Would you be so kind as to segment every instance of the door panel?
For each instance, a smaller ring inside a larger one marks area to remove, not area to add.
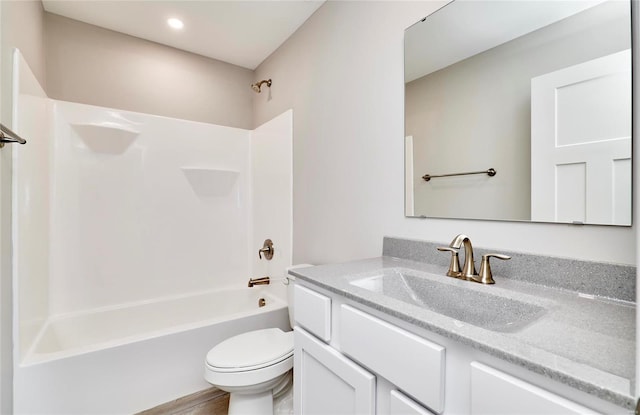
[[[631,149],[631,96],[630,49],[533,78],[531,84],[531,202],[532,220],[539,221],[631,225],[631,177],[630,173]]]

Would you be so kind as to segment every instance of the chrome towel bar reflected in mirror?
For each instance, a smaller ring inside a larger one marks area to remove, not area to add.
[[[431,175],[427,174],[421,177],[424,179],[422,180],[429,181],[433,178],[444,177],[456,176],[467,175],[482,174],[486,174],[491,177],[495,176],[497,173],[495,169],[491,168],[487,169],[489,170],[481,171],[470,172],[458,173],[447,174],[435,175]]]

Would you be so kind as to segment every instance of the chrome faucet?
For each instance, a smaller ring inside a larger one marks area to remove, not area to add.
[[[460,278],[474,280],[478,278],[478,274],[475,268],[472,245],[469,237],[463,234],[458,234],[452,241],[449,245],[450,248],[459,249],[464,245],[465,253],[465,259],[462,271],[461,270]]]

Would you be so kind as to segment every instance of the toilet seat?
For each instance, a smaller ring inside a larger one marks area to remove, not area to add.
[[[206,358],[206,365],[205,376],[206,380],[215,385],[229,387],[238,387],[244,385],[257,384],[270,381],[285,373],[293,367],[293,332],[284,332],[277,328],[270,328],[244,333],[233,337],[222,342],[210,350]]]
[[[245,333],[230,338],[213,347],[206,356],[206,362],[208,366],[222,372],[230,372],[254,370],[273,365],[287,358],[293,354],[293,332],[284,332],[278,328],[269,328]]]

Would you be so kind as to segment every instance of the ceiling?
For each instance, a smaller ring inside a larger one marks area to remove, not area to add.
[[[414,25],[405,32],[405,82],[409,82],[450,65],[543,27],[603,3],[603,0],[590,0],[586,1],[564,0],[546,1],[535,0],[514,2],[504,1],[486,2],[460,1],[451,3]]]
[[[77,1],[61,0],[42,0],[46,11],[94,25],[216,59],[253,70],[283,43],[323,4],[325,0],[306,0],[284,1],[265,0],[259,1],[231,0],[168,1],[162,0],[131,1],[125,0],[81,0]],[[166,20],[173,17],[184,21],[184,28],[180,30],[171,29]]]

